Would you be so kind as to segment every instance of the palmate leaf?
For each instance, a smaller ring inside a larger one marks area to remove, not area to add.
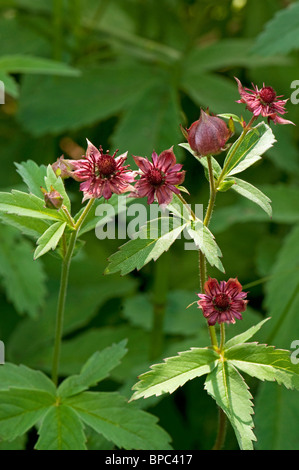
[[[51,394],[55,394],[55,386],[53,382],[44,374],[40,371],[35,370],[31,369],[26,366],[22,365],[17,365],[9,363],[5,363],[4,365],[0,367],[0,390],[9,390],[10,388],[38,390],[47,392]]]
[[[66,378],[59,387],[57,392],[59,397],[68,397],[88,389],[107,377],[112,369],[119,365],[121,358],[125,355],[127,351],[125,347],[126,343],[126,339],[120,343],[104,349],[104,350],[95,352],[85,364],[82,368],[80,374]]]
[[[81,394],[65,399],[64,404],[71,407],[78,415],[83,422],[105,437],[108,441],[112,441],[116,446],[126,449],[164,450],[171,449],[169,442],[171,437],[161,428],[157,424],[157,418],[152,415],[137,408],[132,404],[128,404],[125,398],[116,393],[96,392],[83,392]]]
[[[39,438],[35,446],[35,449],[40,450],[86,450],[86,437],[84,433],[84,427],[82,422],[76,412],[71,408],[62,404],[58,406],[51,406],[44,416],[39,429]]]
[[[109,264],[105,271],[105,274],[111,274],[120,271],[122,275],[127,274],[135,269],[139,270],[145,265],[152,260],[156,261],[165,251],[167,251],[174,242],[180,235],[186,226],[187,224],[175,225],[172,220],[167,217],[163,217],[149,221],[136,235],[141,238],[135,238],[120,247],[119,251],[113,254],[109,259]]]
[[[256,439],[252,431],[253,423],[252,416],[253,412],[251,398],[252,398],[247,385],[242,377],[234,366],[228,361],[219,361],[217,367],[208,376],[205,382],[205,388],[209,394],[213,397],[220,408],[224,411],[231,423],[236,435],[241,450],[253,450],[252,441]]]
[[[31,193],[40,198],[43,199],[41,188],[44,184],[44,180],[47,174],[47,168],[43,165],[37,165],[33,160],[27,160],[29,161],[19,163],[15,163],[17,171],[20,175]]]
[[[141,398],[146,398],[154,395],[158,396],[164,393],[172,393],[179,387],[183,386],[187,381],[208,373],[216,366],[219,356],[216,352],[208,348],[194,348],[189,351],[183,352],[176,356],[166,359],[164,363],[152,365],[151,370],[141,375],[140,380],[133,388],[135,391],[131,399],[134,400]]]

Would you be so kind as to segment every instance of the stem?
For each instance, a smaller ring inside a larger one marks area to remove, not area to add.
[[[58,299],[56,318],[56,323],[54,347],[52,367],[52,379],[56,386],[57,385],[58,379],[58,373],[60,356],[61,344],[63,329],[64,316],[69,274],[70,266],[79,231],[82,224],[93,204],[94,199],[90,199],[80,217],[74,227],[75,231],[71,234],[70,239],[62,264],[60,287]]]
[[[220,329],[221,339],[219,349],[220,353],[222,353],[225,341],[225,323],[221,323]]]
[[[161,355],[163,350],[164,334],[163,329],[166,305],[167,300],[169,267],[168,253],[157,261],[155,273],[153,307],[154,308],[153,315],[153,322],[151,336],[150,360],[155,360]]]
[[[219,413],[219,417],[218,432],[215,443],[212,449],[213,450],[219,450],[223,447],[226,433],[226,416],[223,410],[219,407],[218,409]]]

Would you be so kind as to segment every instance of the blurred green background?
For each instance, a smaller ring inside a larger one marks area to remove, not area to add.
[[[234,75],[250,88],[251,84],[273,86],[278,93],[288,99],[295,90],[291,83],[299,78],[299,2],[271,0],[0,0],[0,77],[5,87],[5,103],[0,105],[0,186],[2,191],[24,187],[13,163],[30,159],[42,164],[53,163],[61,154],[78,159],[85,151],[87,137],[94,145],[129,153],[129,163],[133,163],[132,154],[150,156],[153,150],[159,152],[173,145],[176,155],[187,171],[185,185],[191,194],[187,202],[207,205],[208,187],[201,165],[177,145],[184,140],[179,125],[188,126],[199,117],[200,107],[208,108],[215,113],[231,112],[249,118],[244,106],[235,102],[239,97]],[[128,353],[109,381],[103,382],[108,389],[117,389],[129,397],[137,376],[152,363],[193,346],[206,346],[209,341],[202,315],[195,305],[186,310],[186,306],[195,301],[199,286],[197,253],[184,250],[182,239],[157,261],[126,277],[102,275],[109,257],[124,240],[98,240],[93,232],[85,237],[86,245],[73,261],[67,309],[61,367],[62,374],[77,373],[91,353],[128,337]],[[259,207],[231,192],[219,194],[211,228],[223,253],[226,278],[237,277],[249,292],[250,304],[243,321],[226,329],[229,337],[267,316],[273,317],[259,334],[259,341],[290,349],[292,341],[299,339],[299,171],[298,126],[271,126],[278,142],[262,160],[246,171],[241,177],[261,189],[273,200],[273,217],[270,221]],[[41,260],[33,261],[34,243],[14,229],[0,225],[0,271],[1,291],[0,337],[6,344],[6,360],[50,371],[60,266],[58,258],[48,255]],[[217,407],[203,389],[203,380],[197,379],[172,395],[136,403],[159,417],[160,423],[172,436],[174,449],[210,449],[213,443],[217,427]],[[259,384],[253,379],[248,379],[254,397],[257,449],[299,449],[299,403],[297,395],[274,384]],[[165,314],[162,357],[153,357],[152,317],[154,309],[162,304]],[[80,209],[82,196],[75,181],[66,182],[74,206]],[[287,119],[299,123],[299,107],[293,99],[287,103]],[[14,448],[31,448],[35,438],[33,431],[27,439],[20,439],[8,445]],[[225,449],[238,449],[233,433],[229,428]],[[89,446],[100,449],[109,449],[109,443],[94,437]],[[223,274],[211,269],[209,274],[223,280]],[[7,449],[8,444],[0,442],[0,448]]]

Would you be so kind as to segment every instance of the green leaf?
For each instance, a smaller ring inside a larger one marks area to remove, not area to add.
[[[217,114],[217,116],[221,118],[230,120],[231,119],[235,122],[242,124],[242,119],[238,116],[236,114],[228,113],[225,113],[221,114]]]
[[[142,238],[135,238],[120,247],[118,252],[114,253],[109,259],[110,263],[106,269],[104,274],[111,274],[120,271],[122,275],[127,274],[135,269],[139,270],[145,265],[152,260],[156,261],[161,256],[163,252],[167,251],[174,242],[180,235],[186,225],[186,224],[174,226],[172,220],[166,217],[149,221],[147,225],[141,228],[139,232],[135,235]],[[169,224],[169,231],[165,231],[165,226]],[[161,223],[163,227],[159,227]]]
[[[202,221],[198,220],[193,224],[186,225],[186,230],[193,240],[198,249],[204,254],[207,260],[211,266],[217,267],[220,271],[225,272],[224,268],[219,258],[223,255],[214,238],[214,237],[207,227],[203,225]]]
[[[173,393],[177,388],[182,386],[189,380],[199,377],[212,371],[216,365],[219,359],[219,355],[211,349],[205,348],[193,348],[189,351],[182,352],[177,356],[166,359],[164,363],[152,365],[151,370],[139,376],[140,381],[134,385],[133,390],[135,390],[131,400],[135,400],[142,397],[146,398],[154,395],[158,396],[164,393]]]
[[[0,390],[7,390],[11,388],[23,389],[32,390],[38,390],[47,392],[55,395],[56,391],[56,388],[53,382],[44,374],[40,371],[35,370],[31,369],[26,366],[22,365],[17,365],[9,363],[6,363],[0,367]]]
[[[243,171],[260,159],[263,154],[269,149],[271,148],[276,140],[270,127],[262,121],[255,127],[248,131],[244,138],[241,135],[230,148],[224,162],[224,166],[229,161],[226,171],[226,175],[234,175]],[[233,157],[231,158],[232,153]]]
[[[43,195],[41,189],[44,184],[44,179],[47,173],[47,168],[43,165],[37,165],[33,160],[27,160],[29,161],[19,163],[15,163],[17,170],[21,177],[28,187],[29,191],[36,196],[43,199]]]
[[[219,362],[217,367],[209,374],[205,382],[205,388],[209,394],[214,398],[217,404],[224,412],[227,416],[235,432],[241,450],[253,450],[252,441],[257,440],[252,432],[253,424],[252,416],[253,412],[250,392],[248,391],[248,387],[243,378],[232,364],[227,361]]]
[[[282,384],[286,387],[299,389],[299,365],[293,364],[290,357],[290,352],[286,350],[276,349],[272,346],[267,346],[262,344],[250,343],[234,345],[225,352],[225,356],[228,361],[236,367],[246,373],[261,380],[265,380],[272,381],[276,380],[278,384]]]
[[[6,440],[12,440],[26,432],[41,419],[42,419],[48,409],[55,402],[55,397],[47,392],[41,390],[23,389],[12,388],[8,390],[0,390],[0,438]]]
[[[46,278],[42,264],[39,262],[34,262],[32,258],[32,244],[25,239],[20,238],[18,233],[8,227],[2,226],[0,233],[0,270],[1,280],[6,292],[8,298],[13,304],[18,313],[22,314],[26,313],[33,318],[37,317],[44,302],[46,291],[45,282]]]
[[[16,54],[12,55],[8,55],[0,57],[0,68],[1,72],[10,73],[28,73],[53,75],[68,76],[76,76],[80,75],[80,71],[66,64],[48,59],[44,58],[36,57],[28,55],[19,55]]]
[[[4,72],[0,71],[0,81],[3,82],[4,86],[5,93],[13,97],[14,98],[18,98],[19,94],[19,85],[15,79],[9,75]]]
[[[64,232],[66,226],[66,222],[57,222],[52,224],[37,241],[37,247],[34,253],[34,258],[35,260],[45,254],[50,250],[55,250]]]
[[[247,330],[238,335],[233,337],[225,343],[225,350],[234,346],[241,343],[244,343],[258,332],[262,327],[270,318],[267,318],[258,323],[258,324],[251,327]]]
[[[61,397],[66,397],[78,394],[78,393],[88,389],[104,379],[108,376],[110,371],[119,365],[120,361],[127,351],[125,347],[126,343],[126,339],[118,344],[115,344],[110,347],[104,349],[104,350],[95,352],[85,364],[82,368],[80,374],[69,377],[62,382],[58,389],[58,395]]]
[[[262,32],[257,38],[256,42],[251,51],[262,56],[269,56],[282,53],[285,54],[299,47],[299,19],[298,21],[299,13],[299,2],[295,2],[286,8],[284,8],[277,12],[273,19],[268,22]]]
[[[75,411],[69,407],[61,404],[57,406],[52,406],[44,416],[39,429],[39,438],[35,446],[35,449],[40,450],[86,450],[86,446],[85,443],[86,439],[82,422]]]
[[[48,209],[44,207],[44,201],[38,197],[33,194],[25,193],[17,190],[12,190],[11,193],[1,192],[0,195],[0,212],[1,212],[39,219],[48,220],[60,220],[65,221],[65,217],[63,213],[59,211],[52,209]]]
[[[83,393],[73,397],[65,399],[64,404],[73,408],[79,416],[82,421],[120,448],[128,449],[161,450],[166,450],[171,448],[169,444],[170,438],[166,432],[157,425],[157,418],[148,413],[138,409],[132,404],[126,402],[125,398],[116,393],[92,392],[83,392]]]
[[[256,204],[260,206],[270,217],[272,217],[272,213],[271,200],[261,191],[257,188],[251,184],[245,181],[238,178],[227,178],[226,182],[227,181],[233,181],[232,189],[244,197],[252,201]]]

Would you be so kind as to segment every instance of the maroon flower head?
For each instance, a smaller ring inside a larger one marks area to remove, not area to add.
[[[218,154],[224,150],[227,140],[231,137],[232,133],[223,120],[216,116],[211,116],[207,113],[201,110],[200,118],[191,125],[189,129],[186,129],[187,139],[191,148],[196,154],[197,156],[202,157]]]
[[[241,313],[245,311],[248,301],[246,300],[247,294],[246,292],[242,292],[242,287],[237,279],[230,278],[227,282],[223,281],[219,282],[214,278],[210,278],[204,285],[205,294],[197,294],[200,299],[197,303],[202,310],[204,316],[207,320],[209,325],[215,325],[216,322],[221,323],[225,322],[228,323],[235,323],[235,319],[242,319]]]
[[[102,196],[107,200],[111,197],[113,193],[118,194],[133,190],[133,187],[130,183],[134,182],[134,172],[128,170],[129,165],[123,165],[127,157],[127,152],[115,158],[117,151],[111,156],[108,150],[105,154],[101,146],[98,150],[92,143],[87,140],[88,144],[86,155],[83,159],[71,161],[75,170],[72,174],[73,178],[81,182],[80,189],[84,194],[83,201],[92,198],[99,198]]]
[[[176,185],[183,183],[185,176],[185,171],[181,171],[182,165],[176,163],[176,158],[173,152],[173,146],[169,149],[164,151],[158,156],[156,152],[152,152],[152,163],[146,158],[137,156],[133,156],[135,162],[139,168],[140,179],[135,184],[133,196],[140,197],[147,197],[148,204],[152,204],[156,199],[160,205],[168,205],[171,201],[173,197],[173,193],[179,194],[180,192]]]
[[[238,85],[238,89],[241,99],[236,102],[246,104],[246,108],[256,116],[261,115],[268,118],[269,123],[271,119],[276,124],[294,124],[293,122],[282,118],[279,114],[283,115],[287,112],[285,109],[285,105],[288,100],[279,100],[284,95],[278,96],[272,87],[263,85],[263,86],[260,90],[256,85],[252,84],[253,90],[243,87],[239,79],[235,77]]]

